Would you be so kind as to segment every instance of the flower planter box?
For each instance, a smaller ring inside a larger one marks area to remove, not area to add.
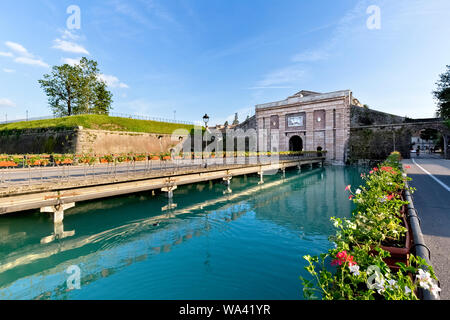
[[[56,165],[60,165],[63,164],[61,165],[68,164],[66,165],[73,164],[73,160],[69,159],[66,159],[62,161],[55,161],[55,162]]]
[[[0,167],[17,167],[18,165],[18,164],[12,161],[0,161]]]
[[[164,155],[163,160],[171,160],[171,156],[165,156]]]
[[[390,257],[383,258],[384,261],[393,272],[397,272],[399,270],[399,266],[395,263],[401,262],[408,266],[409,260],[409,255],[411,251],[412,243],[412,237],[411,230],[404,215],[403,214],[402,219],[404,224],[407,229],[405,240],[404,244],[400,247],[380,245],[380,248],[390,253]],[[372,253],[377,254],[373,250]]]

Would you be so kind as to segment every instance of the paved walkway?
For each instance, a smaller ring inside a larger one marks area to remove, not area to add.
[[[424,236],[426,244],[431,251],[431,263],[440,281],[442,291],[441,294],[441,299],[450,300],[450,260],[449,256],[450,252],[450,160],[436,159],[421,159],[420,157],[402,161],[406,165],[410,165],[411,169],[406,169],[408,176],[414,179],[410,182],[410,186],[418,189],[413,193],[414,204],[421,220],[421,226]]]

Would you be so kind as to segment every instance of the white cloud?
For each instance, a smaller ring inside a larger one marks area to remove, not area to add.
[[[18,43],[17,43],[9,41],[5,42],[6,47],[7,46],[12,50],[19,54],[19,55],[27,57],[31,57],[34,56],[30,53],[28,51],[25,47]]]
[[[99,74],[99,79],[103,81],[109,86],[113,88],[128,88],[130,87],[126,84],[122,82],[116,77],[112,75]]]
[[[0,107],[14,107],[17,105],[14,102],[9,99],[5,98],[0,98]]]
[[[50,66],[39,58],[35,58],[34,55],[29,52],[24,46],[20,44],[15,42],[8,41],[4,44],[18,55],[14,60],[17,63],[44,67],[48,68]],[[7,52],[0,52],[0,55],[10,57],[14,57],[13,53]],[[14,70],[8,69],[2,69],[6,72],[14,72]],[[8,70],[10,71],[5,71]]]
[[[13,73],[16,71],[13,69],[4,68],[3,71],[6,73]]]
[[[80,37],[73,32],[66,29],[63,31],[61,31],[62,35],[62,39],[69,40],[78,40]]]
[[[323,60],[328,59],[329,55],[326,50],[319,49],[317,50],[312,50],[303,52],[295,55],[292,59],[295,62],[311,62]]]
[[[80,58],[62,58],[62,62],[65,64],[70,64],[68,65],[74,66],[78,64],[79,64],[80,60],[82,59]]]
[[[90,53],[82,46],[73,42],[68,41],[59,39],[55,39],[54,41],[55,43],[53,47],[53,48],[72,53],[84,54],[89,55]]]
[[[299,66],[288,66],[290,67],[283,68],[275,71],[268,74],[260,81],[257,84],[254,88],[259,88],[257,89],[266,88],[286,88],[286,85],[291,85],[295,84],[304,77],[305,71]]]
[[[0,56],[9,57],[13,57],[13,54],[10,52],[0,52]]]
[[[48,68],[49,66],[48,64],[39,59],[32,58],[26,57],[18,57],[13,60],[17,63],[18,63],[30,65],[44,67]]]

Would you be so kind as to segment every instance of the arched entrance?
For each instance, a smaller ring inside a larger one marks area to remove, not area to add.
[[[295,135],[289,139],[289,151],[302,151],[303,149],[303,140],[299,136]]]

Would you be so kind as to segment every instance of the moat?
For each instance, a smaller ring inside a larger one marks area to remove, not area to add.
[[[303,299],[300,276],[306,276],[304,254],[316,255],[325,252],[331,245],[327,238],[333,231],[330,216],[349,216],[353,205],[344,192],[346,184],[359,185],[362,168],[350,167],[325,167],[299,172],[295,169],[287,170],[285,177],[280,174],[264,176],[264,185],[258,185],[259,177],[255,175],[236,177],[231,182],[232,193],[226,193],[226,186],[218,181],[181,186],[174,192],[173,202],[178,206],[171,210],[161,211],[169,202],[163,193],[144,193],[83,203],[67,211],[64,220],[64,230],[55,230],[51,216],[36,211],[4,216],[0,221],[0,299]],[[66,272],[73,266],[79,271],[80,289],[69,290],[67,280],[72,274]]]

